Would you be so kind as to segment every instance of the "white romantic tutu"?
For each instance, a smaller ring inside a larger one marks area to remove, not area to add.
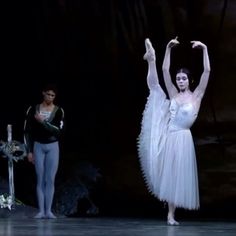
[[[198,183],[197,168],[194,145],[191,133],[189,129],[197,117],[194,112],[194,107],[190,106],[181,107],[174,103],[172,105],[159,85],[155,89],[151,89],[143,115],[141,130],[138,141],[138,149],[142,172],[149,191],[155,196],[162,201],[166,201],[173,204],[177,207],[181,207],[187,209],[199,209],[199,198]]]

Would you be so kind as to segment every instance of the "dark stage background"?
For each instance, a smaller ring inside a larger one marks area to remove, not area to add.
[[[144,53],[144,39],[149,36],[157,52],[157,65],[162,85],[161,66],[167,41],[178,35],[181,45],[172,52],[172,71],[183,65],[190,68],[197,83],[202,70],[202,56],[200,51],[191,49],[190,40],[200,40],[208,45],[212,71],[209,84],[202,105],[198,119],[192,129],[197,155],[201,204],[201,210],[194,212],[178,211],[177,214],[188,217],[235,217],[236,205],[236,145],[235,76],[236,54],[235,44],[236,30],[236,2],[224,0],[105,0],[101,1],[97,0],[36,0],[32,1],[2,1],[1,58],[1,109],[0,124],[1,128],[0,139],[6,140],[6,127],[8,123],[13,124],[13,139],[23,141],[23,127],[24,117],[27,107],[33,103],[40,101],[40,90],[43,84],[49,82],[57,82],[59,89],[58,103],[65,109],[66,130],[61,143],[61,159],[56,185],[57,189],[76,180],[72,178],[84,171],[86,178],[79,176],[80,182],[75,182],[75,189],[83,182],[87,187],[92,201],[99,209],[99,215],[127,216],[132,215],[163,217],[166,207],[147,192],[141,173],[137,153],[136,142],[140,129],[141,117],[148,93],[146,82],[147,64],[142,58]],[[16,197],[26,204],[36,207],[35,194],[35,177],[33,167],[26,160],[15,163],[15,179]],[[78,210],[72,215],[76,216],[83,215],[88,204],[81,195],[78,203]],[[0,158],[0,177],[7,180],[7,160]],[[64,193],[57,190],[55,202]]]

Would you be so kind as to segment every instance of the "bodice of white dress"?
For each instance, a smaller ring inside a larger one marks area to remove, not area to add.
[[[193,104],[189,102],[187,103],[180,104],[174,99],[172,99],[170,105],[170,116],[169,127],[169,131],[174,131],[186,129],[190,129],[193,124],[197,118],[198,112]]]

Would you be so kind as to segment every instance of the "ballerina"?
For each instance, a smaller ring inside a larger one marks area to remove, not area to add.
[[[162,68],[165,83],[169,98],[167,98],[159,83],[156,65],[156,58],[155,51],[149,39],[145,40],[146,51],[144,58],[148,63],[148,67],[147,82],[150,92],[143,115],[141,130],[139,137],[138,144],[139,157],[144,178],[150,192],[160,200],[168,203],[167,225],[180,225],[175,219],[175,210],[177,207],[192,210],[200,208],[199,199],[198,178],[195,151],[194,145],[190,129],[197,117],[200,108],[201,102],[207,86],[210,73],[210,66],[207,46],[199,41],[191,41],[193,48],[200,48],[203,52],[203,63],[204,69],[197,87],[192,93],[189,87],[189,73],[187,69],[181,68],[176,75],[176,83],[177,87],[173,84],[170,73],[170,56],[172,47],[177,46],[179,42],[176,37],[167,44]]]

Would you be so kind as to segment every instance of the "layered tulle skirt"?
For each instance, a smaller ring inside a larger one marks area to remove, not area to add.
[[[152,194],[162,201],[172,203],[177,207],[188,209],[199,209],[199,198],[198,183],[197,166],[194,145],[191,133],[189,129],[182,129],[171,131],[169,124],[170,116],[169,109],[170,103],[169,101],[160,87],[157,88],[159,89],[151,90],[144,110],[140,134],[138,140],[138,150],[141,167],[144,179],[149,190]]]

